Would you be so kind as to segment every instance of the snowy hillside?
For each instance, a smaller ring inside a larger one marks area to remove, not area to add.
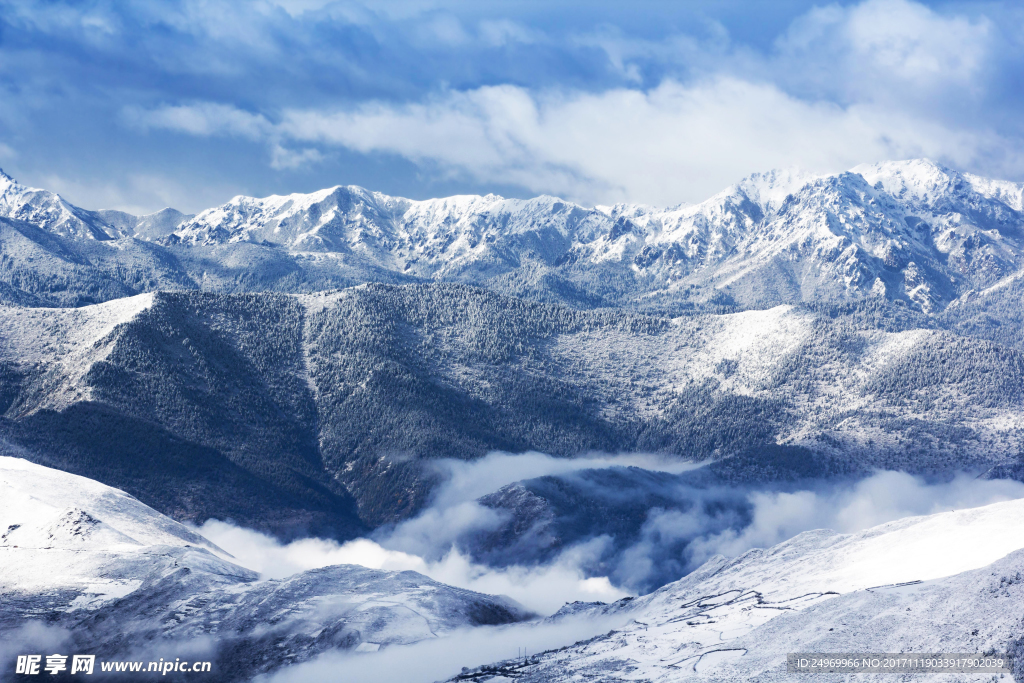
[[[1024,532],[1020,524],[1024,500],[895,521],[850,536],[824,531],[807,532],[767,550],[753,550],[731,561],[717,556],[690,575],[647,596],[608,605],[569,605],[563,614],[614,614],[622,618],[622,627],[596,638],[536,656],[530,666],[516,666],[517,680],[554,682],[595,678],[606,681],[672,681],[681,679],[715,681],[785,681],[787,652],[1005,652],[1015,650],[1022,634],[1024,549]],[[892,680],[883,676],[859,675],[858,680]],[[979,680],[965,676],[941,680]]]
[[[265,580],[232,562],[223,550],[116,489],[14,458],[0,456],[0,635],[15,640],[35,621],[44,621],[57,651],[96,653],[99,660],[146,659],[166,651],[212,661],[219,680],[236,681],[298,665],[326,654],[381,651],[384,656],[408,656],[402,646],[464,633],[473,627],[521,622],[530,616],[512,601],[442,585],[414,572],[392,572],[342,565],[307,571],[282,580]],[[734,680],[784,681],[787,652],[1016,652],[1020,647],[1024,560],[1023,499],[986,506],[900,520],[852,534],[813,530],[766,550],[752,550],[734,559],[715,557],[690,575],[651,594],[607,605],[572,603],[548,620],[535,637],[561,638],[558,623],[571,618],[575,632],[589,620],[595,633],[590,639],[530,656],[528,663],[507,661],[461,673],[460,680],[492,680],[505,672],[517,680],[554,682],[595,678],[608,681]],[[460,652],[447,668],[474,661],[474,652]]]
[[[459,628],[519,621],[529,616],[523,608],[506,598],[488,596],[440,584],[414,572],[386,572],[346,564],[312,570],[281,580],[259,580],[258,574],[231,563],[232,558],[209,541],[122,492],[89,480],[9,457],[0,457],[0,634],[9,639],[35,622],[65,631],[65,647],[98,654],[99,659],[144,657],[172,645],[181,651],[200,650],[204,659],[213,660],[218,681],[242,680],[332,650],[375,649],[443,636]]]
[[[24,449],[27,457],[123,488],[168,515],[198,523],[218,514],[273,534],[316,533],[343,539],[416,514],[436,484],[430,462],[457,453],[471,460],[495,450],[522,452],[533,449],[569,458],[590,452],[658,452],[689,460],[710,461],[724,481],[760,483],[806,477],[861,476],[879,468],[921,473],[983,472],[1020,463],[1024,394],[1024,356],[1020,351],[932,329],[883,331],[859,319],[831,318],[793,307],[669,319],[533,303],[459,285],[366,286],[320,295],[157,293],[76,309],[0,308],[0,436]]]

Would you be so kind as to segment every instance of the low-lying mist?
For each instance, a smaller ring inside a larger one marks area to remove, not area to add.
[[[312,681],[337,681],[342,670],[344,683],[422,683],[445,680],[460,673],[461,667],[474,667],[494,662],[515,659],[521,651],[531,654],[567,645],[622,626],[630,620],[627,616],[613,617],[569,617],[553,622],[529,623],[498,627],[477,627],[408,645],[392,647],[370,653],[330,652],[308,662],[285,668],[270,675],[257,677],[253,683],[306,683]],[[500,677],[492,679],[496,682],[510,679]]]
[[[392,570],[414,570],[441,582],[485,593],[507,595],[540,614],[550,614],[568,601],[611,601],[630,594],[644,593],[685,575],[716,554],[734,557],[754,547],[768,547],[811,529],[830,528],[845,534],[904,517],[979,506],[1024,497],[1024,483],[1008,480],[983,480],[963,473],[945,481],[930,481],[901,472],[880,471],[859,480],[806,481],[760,486],[726,485],[691,463],[643,455],[564,459],[533,453],[518,455],[495,453],[475,462],[446,461],[436,464],[444,476],[428,507],[411,519],[363,538],[343,543],[313,537],[283,544],[264,534],[217,520],[207,521],[198,531],[235,556],[239,563],[274,579],[317,567],[347,563]]]

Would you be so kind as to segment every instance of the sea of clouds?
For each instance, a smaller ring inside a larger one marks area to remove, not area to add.
[[[860,480],[814,481],[790,486],[787,490],[735,486],[698,488],[680,482],[680,499],[703,497],[702,503],[650,509],[637,536],[624,545],[603,534],[579,539],[544,562],[490,564],[476,560],[466,540],[503,523],[503,512],[480,504],[478,498],[514,482],[548,476],[567,477],[603,468],[626,467],[681,474],[698,467],[691,463],[643,454],[562,459],[536,453],[516,455],[496,453],[474,462],[444,461],[436,465],[446,479],[432,497],[430,505],[413,518],[364,538],[343,542],[313,537],[282,543],[265,534],[213,519],[200,526],[199,532],[235,556],[238,562],[270,578],[281,578],[308,569],[337,564],[355,564],[380,569],[417,571],[441,582],[485,593],[507,595],[540,614],[551,614],[567,601],[613,601],[681,577],[714,555],[737,556],[752,548],[772,546],[807,530],[826,528],[848,533],[905,517],[973,507],[1024,497],[1024,484],[1015,481],[981,479],[965,474],[938,482],[900,472],[880,471]],[[607,569],[603,576],[593,573],[597,566]]]

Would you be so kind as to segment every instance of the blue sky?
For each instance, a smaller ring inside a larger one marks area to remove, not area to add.
[[[404,0],[368,4],[306,0],[251,2],[175,1],[0,1],[0,166],[27,184],[54,189],[81,206],[146,212],[168,205],[194,212],[241,193],[261,196],[350,184],[414,198],[489,191],[516,197],[550,193],[588,204],[633,201],[662,205],[699,201],[751,172],[791,166],[830,173],[875,160],[926,156],[959,168],[1001,178],[1024,180],[1024,7],[1021,3],[878,0],[829,4],[791,0],[635,2],[431,2]]]

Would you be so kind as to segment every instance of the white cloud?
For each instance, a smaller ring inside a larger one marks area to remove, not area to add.
[[[773,85],[725,77],[690,85],[667,80],[653,90],[616,89],[600,93],[560,92],[535,93],[514,86],[496,86],[449,94],[426,103],[398,105],[370,104],[351,111],[286,110],[279,129],[282,135],[305,142],[344,146],[365,153],[381,152],[395,154],[482,182],[518,184],[535,192],[553,193],[588,203],[626,200],[664,205],[704,199],[754,170],[798,166],[813,172],[839,172],[865,161],[927,156],[968,167],[1007,148],[1006,140],[986,131],[957,130],[929,120],[870,104],[843,107],[827,102],[809,102],[792,97]],[[1015,168],[1024,168],[1019,153],[1009,163]]]
[[[962,473],[949,482],[928,483],[924,479],[900,472],[882,471],[853,485],[817,491],[773,492],[755,491],[748,496],[754,508],[753,519],[748,526],[698,538],[688,548],[695,562],[699,563],[717,553],[736,556],[754,547],[769,547],[808,530],[826,528],[845,533],[851,533],[890,521],[911,516],[932,514],[944,511],[977,507],[1002,501],[1024,498],[1024,483],[1008,480],[982,480]]]
[[[282,544],[267,535],[217,520],[210,520],[196,530],[235,557],[235,562],[260,573],[265,578],[281,578],[314,568],[342,564],[355,564],[371,568],[395,571],[416,571],[443,583],[483,593],[508,596],[542,615],[553,613],[569,600],[612,601],[630,594],[611,585],[608,577],[587,577],[579,567],[591,553],[600,552],[599,542],[573,549],[549,565],[534,567],[513,566],[497,569],[474,563],[454,547],[449,547],[443,557],[429,561],[413,554],[388,549],[374,541],[363,538],[341,544],[329,539],[309,538]]]
[[[401,552],[388,550],[368,539],[358,539],[341,544],[329,539],[309,538],[301,539],[284,544],[267,535],[217,520],[208,520],[197,531],[234,556],[236,562],[259,573],[266,578],[283,578],[304,571],[321,567],[342,564],[354,564],[373,568],[400,571],[409,570],[422,572],[427,566],[421,558]]]
[[[427,45],[441,44],[453,46],[463,45],[470,41],[470,37],[466,32],[458,18],[449,14],[438,14],[419,23],[416,36]]]
[[[259,141],[272,133],[273,128],[268,120],[261,115],[249,113],[228,105],[204,102],[192,105],[165,106],[152,109],[144,109],[133,107],[123,109],[122,116],[128,124],[144,129],[165,129],[203,137],[215,135],[234,135]]]
[[[449,509],[469,503],[510,483],[543,476],[563,474],[575,471],[613,467],[637,467],[654,471],[678,473],[698,468],[699,464],[678,458],[646,453],[609,455],[593,454],[572,458],[559,458],[537,452],[514,454],[494,452],[471,462],[449,459],[435,461],[432,465],[444,481],[433,495],[431,507],[435,509]]]
[[[837,95],[848,101],[884,102],[904,110],[918,110],[921,103],[930,106],[933,98],[973,99],[997,50],[992,22],[984,17],[973,21],[963,16],[944,16],[920,4],[903,0],[869,0],[858,5],[843,7],[834,5],[813,9],[795,22],[779,42],[778,76],[781,80],[812,85],[820,93]]]
[[[20,655],[42,653],[64,652],[70,643],[74,642],[72,633],[65,629],[49,625],[41,621],[26,621],[17,624],[16,628],[5,630],[4,637],[0,643],[0,661],[4,662],[5,667],[12,667],[8,671],[13,670],[16,657]]]
[[[13,148],[2,142],[0,142],[0,161],[15,160],[18,156],[17,152]]]
[[[518,22],[506,19],[498,19],[496,20],[483,20],[479,22],[478,29],[481,40],[488,45],[495,47],[500,47],[512,44],[530,44],[541,41],[544,37],[540,33]]]
[[[755,170],[798,166],[814,173],[835,173],[868,161],[928,157],[971,169],[995,159],[1004,174],[1024,169],[1024,158],[1014,145],[990,131],[957,129],[880,105],[856,104],[844,107],[825,101],[809,102],[792,97],[774,85],[731,78],[720,78],[690,86],[669,80],[652,90],[617,89],[600,93],[560,92],[535,93],[515,86],[492,86],[464,92],[452,92],[425,103],[401,104],[370,103],[349,111],[286,110],[280,123],[271,127],[265,118],[217,106],[177,107],[142,113],[136,118],[149,126],[169,128],[198,135],[229,134],[267,138],[348,148],[359,152],[394,154],[476,182],[510,184],[591,204],[628,201],[665,205],[702,200]],[[301,164],[318,159],[314,151],[306,148],[299,156],[274,156],[275,165]]]
[[[630,593],[622,586],[643,586],[681,576],[715,554],[737,556],[752,548],[772,546],[805,531],[824,528],[850,533],[904,517],[979,506],[1024,497],[1024,483],[1006,480],[980,480],[964,474],[938,484],[900,472],[883,471],[855,482],[823,482],[812,488],[785,491],[757,489],[688,489],[692,505],[687,509],[652,509],[636,543],[625,549],[607,535],[578,540],[545,564],[492,567],[473,561],[461,546],[475,531],[494,528],[504,513],[476,504],[475,499],[514,481],[628,464],[677,473],[692,465],[643,455],[560,460],[536,452],[517,456],[495,453],[473,463],[454,461],[440,463],[446,478],[428,508],[412,519],[376,532],[373,539],[364,538],[342,543],[313,537],[283,544],[263,534],[211,519],[198,531],[235,556],[237,562],[274,579],[319,567],[337,564],[356,564],[379,569],[416,571],[447,584],[489,594],[507,595],[541,614],[551,614],[568,601],[612,601]],[[610,576],[593,575],[593,567],[609,567]]]
[[[307,12],[315,12],[336,3],[335,0],[271,0],[270,4],[280,7],[293,17],[297,17]]]
[[[461,666],[473,667],[516,658],[522,648],[531,655],[550,649],[572,644],[580,640],[621,627],[628,621],[628,617],[588,617],[560,619],[557,623],[534,623],[497,627],[481,627],[423,641],[407,646],[393,646],[377,652],[361,654],[330,652],[309,662],[286,668],[274,674],[254,679],[258,683],[301,683],[339,680],[339,672],[343,671],[345,683],[413,683],[445,680],[458,674]],[[491,678],[495,683],[509,679]]]
[[[606,552],[609,539],[600,536],[566,549],[548,565],[494,568],[475,563],[459,550],[457,541],[473,530],[491,528],[501,520],[499,513],[476,503],[475,499],[512,482],[547,475],[614,466],[636,466],[659,471],[680,472],[697,466],[691,463],[655,455],[644,454],[558,458],[535,452],[517,455],[496,452],[474,462],[447,460],[434,463],[444,480],[428,505],[417,517],[375,534],[374,540],[358,539],[341,544],[331,540],[309,538],[282,544],[264,534],[217,520],[209,520],[197,531],[236,557],[237,562],[270,578],[279,578],[310,569],[337,564],[355,564],[380,569],[417,571],[441,582],[484,593],[506,595],[541,613],[552,613],[571,600],[613,601],[631,593],[612,585],[608,577],[588,576],[584,569]]]
[[[419,102],[374,101],[346,107],[287,108],[265,115],[210,102],[127,112],[124,117],[139,127],[168,129],[199,136],[230,135],[267,142],[273,168],[291,168],[318,161],[323,148],[341,147],[367,154],[398,155],[442,175],[483,184],[518,185],[532,192],[556,194],[588,204],[630,201],[664,205],[702,200],[754,171],[797,166],[816,173],[840,172],[864,162],[924,156],[988,175],[1015,177],[1024,173],[1024,142],[996,132],[977,114],[983,106],[985,76],[995,53],[992,21],[941,14],[908,0],[869,0],[858,5],[815,8],[797,20],[767,56],[729,45],[727,37],[716,34],[705,43],[674,35],[657,44],[600,34],[575,40],[602,46],[615,70],[640,83],[643,62],[670,63],[675,56],[698,65],[701,76],[686,82],[667,77],[654,88],[615,88],[598,92],[499,85],[442,92]],[[418,28],[426,40],[460,45],[472,39],[455,16],[435,13]],[[479,38],[487,43],[528,42],[536,37],[514,21],[479,22]]]
[[[319,150],[311,148],[305,148],[298,150],[287,149],[279,144],[274,144],[271,148],[271,167],[278,170],[285,169],[296,169],[307,165],[321,162],[324,158]]]

